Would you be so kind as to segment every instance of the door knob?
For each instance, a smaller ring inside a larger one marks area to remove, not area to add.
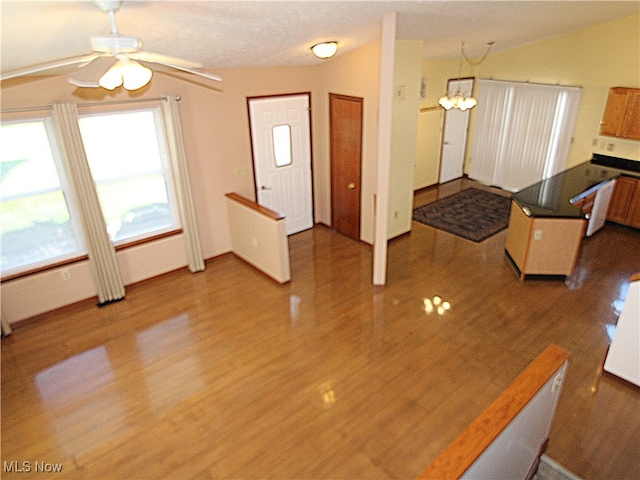
[[[261,186],[261,190],[270,190],[273,188],[265,186],[263,186],[265,185]]]
[[[347,185],[348,190],[349,189],[355,189],[356,186],[355,183],[351,182]]]

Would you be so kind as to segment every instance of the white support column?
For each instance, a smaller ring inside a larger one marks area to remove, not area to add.
[[[385,285],[386,281],[387,259],[388,215],[390,179],[390,164],[392,121],[394,68],[395,56],[396,26],[397,14],[393,12],[385,15],[382,20],[381,45],[381,56],[379,94],[378,133],[378,151],[376,181],[373,272],[373,285]]]

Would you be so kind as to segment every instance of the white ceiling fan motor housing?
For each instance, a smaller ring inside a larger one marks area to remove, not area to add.
[[[113,54],[124,53],[132,53],[136,52],[142,48],[142,40],[138,38],[116,35],[112,35],[108,36],[91,37],[91,44],[92,50],[96,52]]]

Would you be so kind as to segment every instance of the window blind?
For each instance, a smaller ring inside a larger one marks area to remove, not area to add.
[[[478,84],[476,121],[469,176],[488,185],[494,185],[510,191],[517,191],[563,170],[566,166],[580,98],[581,88],[575,87],[522,83],[479,79]]]

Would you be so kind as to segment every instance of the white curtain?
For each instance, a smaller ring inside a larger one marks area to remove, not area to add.
[[[53,104],[52,115],[58,134],[58,141],[64,153],[63,157],[68,175],[76,195],[86,241],[92,275],[98,292],[99,303],[102,304],[122,299],[125,295],[125,289],[118,268],[114,248],[108,236],[106,226],[86,157],[78,124],[77,104],[71,103]]]
[[[201,271],[205,269],[197,228],[195,214],[187,169],[182,132],[177,102],[175,96],[168,96],[163,101],[162,106],[170,158],[177,199],[188,256],[188,267],[191,272]]]
[[[469,176],[486,184],[493,185],[512,191],[517,191],[563,170],[566,166],[581,90],[576,87],[571,87],[498,81],[479,79],[478,84],[478,105],[476,113],[476,123]]]

